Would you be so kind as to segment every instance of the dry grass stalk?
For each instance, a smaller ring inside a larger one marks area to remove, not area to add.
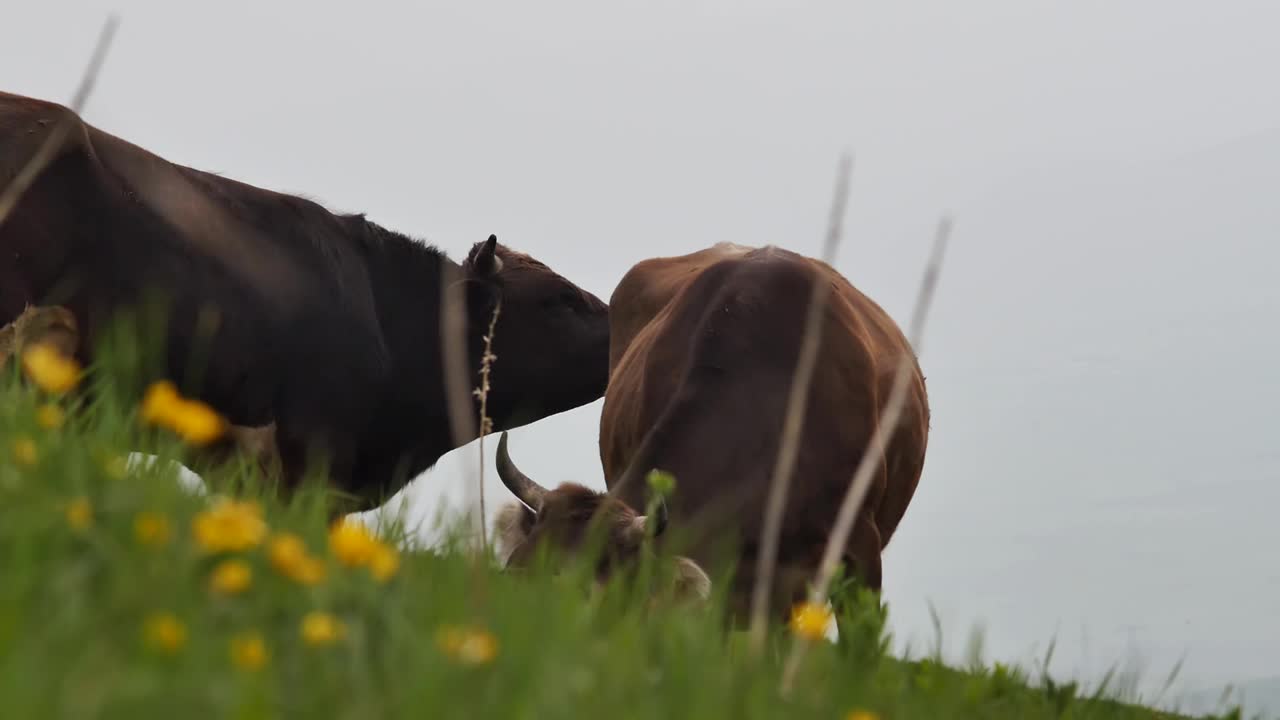
[[[777,460],[773,470],[760,541],[752,598],[749,635],[751,651],[757,655],[762,651],[766,634],[770,596],[788,491],[798,453],[804,417],[821,344],[822,326],[831,284],[815,276],[806,315],[801,347],[791,383]],[[842,234],[842,223],[849,195],[849,182],[852,166],[852,157],[846,152],[840,158],[823,251],[823,261],[832,265]]]
[[[874,473],[881,463],[887,443],[899,425],[905,404],[913,362],[911,356],[905,356],[899,364],[887,402],[882,410],[871,442],[855,471],[839,510],[820,565],[817,577],[810,591],[809,602],[820,605],[825,602],[832,580]],[[951,220],[945,216],[939,224],[933,248],[924,273],[908,332],[909,341],[917,356],[920,350],[925,321],[932,300],[951,227]],[[809,641],[799,637],[792,648],[784,668],[781,690],[784,695],[789,692]]]
[[[97,44],[69,106],[71,113],[64,113],[38,149],[0,194],[0,225],[6,220],[21,198],[54,158],[55,154],[75,124],[82,109],[96,82],[97,76],[118,25],[118,17],[113,14],[108,16],[100,33]]]
[[[446,402],[455,447],[460,447],[476,437],[475,421],[470,408],[471,403],[467,368],[466,315],[463,289],[465,282],[460,270],[447,262],[442,262],[441,269],[440,337]]]
[[[482,553],[487,553],[486,511],[484,485],[484,439],[493,429],[491,420],[487,414],[487,400],[490,389],[490,376],[492,364],[497,358],[492,352],[492,344],[502,304],[500,298],[495,305],[484,341],[484,346],[480,370],[480,386],[472,392],[479,398],[479,457],[478,468],[479,516],[479,528]]]

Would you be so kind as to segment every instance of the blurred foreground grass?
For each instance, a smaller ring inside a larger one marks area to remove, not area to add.
[[[78,381],[93,400],[47,392],[22,379],[15,362],[0,377],[0,718],[700,718],[1145,718],[1174,716],[1077,693],[1076,686],[1037,682],[1010,668],[952,670],[933,660],[906,662],[886,655],[885,610],[876,599],[858,595],[839,615],[840,641],[814,643],[793,690],[785,699],[778,690],[783,653],[797,638],[784,628],[775,629],[763,659],[752,660],[739,633],[726,631],[719,608],[649,603],[621,581],[588,595],[576,573],[507,575],[453,545],[428,551],[408,549],[400,522],[370,534],[360,526],[326,527],[322,496],[309,492],[284,505],[256,489],[261,485],[248,463],[197,469],[211,486],[241,487],[241,502],[193,493],[179,485],[174,461],[193,462],[182,440],[198,441],[209,420],[197,414],[159,430],[164,408],[180,416],[169,394],[143,412],[139,356],[123,353]],[[126,462],[137,451],[159,455],[155,464]],[[65,390],[55,371],[44,384],[52,391]]]

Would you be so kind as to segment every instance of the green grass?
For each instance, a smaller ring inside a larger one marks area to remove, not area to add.
[[[365,568],[338,564],[327,546],[322,497],[310,492],[287,504],[261,499],[269,530],[296,532],[327,565],[327,578],[317,586],[301,586],[276,572],[262,544],[243,552],[208,555],[193,540],[192,520],[210,501],[182,490],[166,462],[124,474],[114,459],[136,450],[194,464],[190,453],[163,431],[143,427],[136,413],[142,385],[127,379],[138,358],[125,356],[110,372],[90,372],[94,401],[59,400],[70,411],[63,427],[47,430],[37,423],[37,408],[51,399],[19,379],[12,365],[0,379],[0,718],[504,718],[512,720],[539,718],[842,718],[859,709],[887,718],[1144,718],[1173,716],[1096,697],[1004,667],[959,672],[931,660],[907,663],[886,654],[885,610],[878,600],[860,594],[840,615],[841,642],[814,644],[789,695],[778,692],[781,664],[795,637],[777,627],[762,658],[748,654],[743,634],[726,630],[718,607],[645,602],[636,580],[613,583],[597,594],[585,593],[580,573],[508,575],[455,549],[401,551],[399,571],[384,584]],[[475,627],[497,643],[488,662],[463,663],[437,641],[442,628]],[[211,569],[228,556],[240,557],[252,567],[252,583],[240,596],[218,596],[208,588]],[[173,613],[186,627],[186,640],[175,652],[165,654],[144,640],[144,623],[156,613]],[[301,618],[313,609],[333,613],[347,628],[342,638],[330,646],[310,647],[299,634]],[[270,658],[259,670],[240,668],[231,660],[230,639],[245,631],[262,633]],[[139,544],[133,523],[142,512],[159,513],[172,524],[172,539],[162,546]],[[258,480],[245,465],[199,469],[206,480],[243,484],[254,495]],[[68,503],[86,498],[92,522],[78,530],[68,522]],[[391,542],[403,534],[398,525],[383,530]],[[36,458],[19,449],[29,438]]]

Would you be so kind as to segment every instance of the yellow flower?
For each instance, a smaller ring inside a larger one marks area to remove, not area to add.
[[[380,543],[364,525],[353,521],[341,520],[332,526],[329,535],[329,546],[332,553],[343,564],[354,567],[369,564],[374,556]]]
[[[150,423],[159,423],[174,414],[181,403],[181,399],[173,383],[167,380],[152,383],[145,393],[141,405],[141,416],[144,421]]]
[[[261,515],[261,507],[255,502],[219,498],[210,509],[197,513],[192,522],[193,535],[198,545],[208,552],[230,551],[235,552],[246,550],[260,544],[266,536],[267,526]]]
[[[200,446],[206,445],[221,437],[228,429],[228,422],[209,406],[199,401],[182,398],[172,382],[166,380],[153,383],[146,392],[141,405],[141,418],[143,422],[164,426],[173,431],[190,444]]]
[[[66,414],[60,406],[51,403],[43,405],[37,409],[36,416],[36,421],[39,426],[45,429],[52,430],[60,428],[65,422]]]
[[[345,633],[345,628],[342,622],[329,613],[314,611],[309,613],[302,619],[300,629],[301,636],[307,644],[318,647],[331,644],[341,639]]]
[[[456,661],[469,665],[477,665],[489,663],[496,657],[498,646],[496,638],[485,629],[446,626],[437,633],[437,643],[441,650]]]
[[[819,640],[824,638],[827,626],[832,616],[832,612],[825,606],[807,602],[796,605],[793,609],[790,624],[791,630],[796,634],[811,640]]]
[[[248,589],[252,581],[252,569],[246,562],[236,559],[224,561],[213,569],[210,579],[210,586],[213,591],[221,594],[232,595],[241,593]]]
[[[135,518],[133,527],[135,539],[140,545],[149,546],[161,546],[167,544],[172,537],[172,530],[171,525],[167,517],[159,513],[147,511],[139,513]]]
[[[88,499],[81,496],[73,499],[68,503],[65,509],[65,514],[67,523],[73,530],[80,531],[87,529],[92,523],[92,509]]]
[[[845,720],[880,720],[878,715],[873,712],[862,710],[852,710],[845,716]]]
[[[183,404],[182,412],[172,418],[172,429],[189,444],[200,446],[207,445],[221,437],[227,431],[227,423],[224,418],[207,405],[196,401],[188,401]]]
[[[145,642],[154,649],[166,653],[171,654],[184,647],[187,637],[187,631],[185,625],[171,613],[159,613],[148,616],[143,627],[143,634]]]
[[[353,521],[342,520],[332,525],[329,536],[329,544],[332,554],[342,563],[350,567],[367,566],[372,576],[380,582],[388,581],[398,570],[400,562],[397,550],[376,537],[363,525]]]
[[[386,582],[397,572],[400,562],[397,551],[393,548],[381,543],[375,550],[370,562],[369,569],[374,578],[381,582]]]
[[[280,533],[272,537],[268,547],[268,558],[272,565],[281,575],[304,585],[316,585],[324,579],[325,571],[323,561],[310,555],[302,539],[291,533]]]
[[[14,439],[12,446],[12,451],[15,461],[20,465],[29,467],[33,466],[38,462],[39,456],[38,450],[34,441],[30,436],[22,435]]]
[[[47,392],[55,394],[62,394],[70,390],[80,381],[81,369],[76,361],[63,355],[52,346],[44,343],[37,343],[24,351],[22,361],[24,372],[39,386]]]
[[[265,666],[269,658],[268,651],[264,640],[258,632],[244,632],[232,637],[230,641],[230,656],[234,665],[241,669],[249,671],[256,671]]]

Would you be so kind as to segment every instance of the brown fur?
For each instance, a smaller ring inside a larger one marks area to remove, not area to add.
[[[541,512],[535,513],[520,502],[508,503],[500,512],[496,522],[497,550],[505,566],[515,568],[527,566],[540,542],[550,542],[560,551],[573,556],[581,551],[586,541],[589,524],[597,512],[608,534],[604,543],[604,552],[597,569],[597,582],[604,582],[618,567],[635,562],[643,548],[644,526],[641,517],[629,506],[613,498],[573,483],[565,483],[546,493]],[[672,596],[679,600],[705,600],[710,596],[711,580],[697,563],[685,557],[676,557]]]
[[[798,356],[812,281],[830,283],[818,365],[811,387],[800,450],[785,512],[774,598],[781,611],[803,596],[805,582],[811,579],[849,480],[869,443],[900,358],[915,356],[894,320],[826,263],[773,247],[751,249],[722,244],[689,255],[643,261],[626,274],[611,298],[611,375],[601,419],[600,450],[606,484],[630,503],[643,503],[643,473],[655,467],[676,475],[678,488],[671,504],[672,523],[700,529],[702,537],[690,554],[705,565],[715,560],[714,542],[730,535],[739,545],[734,604],[742,609],[749,594],[769,481],[776,458],[787,396]],[[881,589],[881,555],[912,498],[923,467],[930,416],[923,377],[916,364],[904,415],[859,515],[845,556],[871,589]]]
[[[645,504],[645,474],[655,468],[674,474],[678,485],[669,506],[672,527],[686,532],[690,560],[718,570],[726,560],[737,564],[730,595],[732,609],[745,614],[750,596],[765,506],[813,282],[830,283],[817,369],[811,386],[798,456],[785,511],[771,606],[781,614],[802,597],[815,572],[848,484],[872,437],[899,362],[908,357],[915,368],[901,425],[892,437],[843,555],[867,586],[878,591],[882,584],[881,555],[911,500],[923,468],[930,415],[924,381],[906,337],[886,313],[826,263],[773,247],[753,249],[722,243],[688,255],[642,261],[626,274],[611,297],[610,379],[600,423],[600,455],[608,488],[633,508]]]

